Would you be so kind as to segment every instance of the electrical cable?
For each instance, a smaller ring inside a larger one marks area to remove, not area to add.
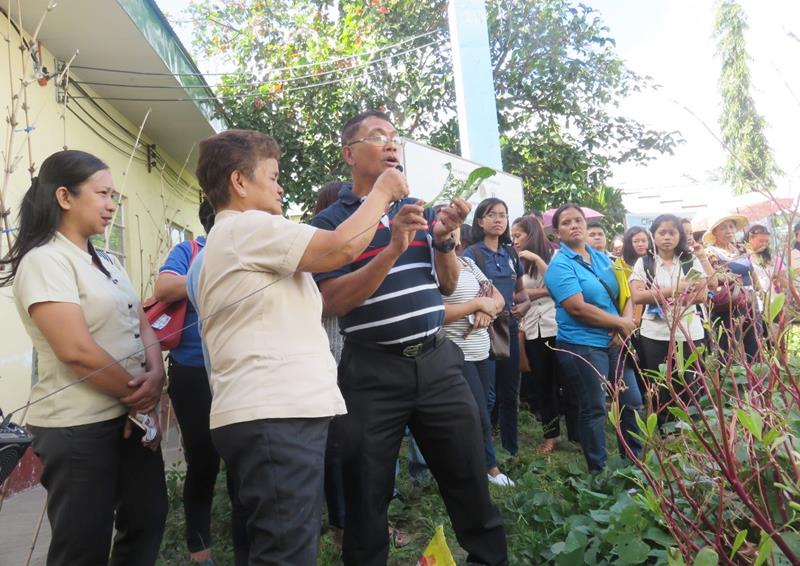
[[[214,73],[181,73],[159,72],[150,72],[109,68],[77,65],[72,65],[71,68],[113,73],[139,75],[144,76],[166,76],[171,77],[180,76],[195,77],[218,76],[227,76],[235,73],[220,72]],[[274,73],[288,71],[322,65],[330,65],[345,60],[351,59],[354,55],[333,58],[320,62],[302,64],[275,68],[265,71],[265,73]],[[393,44],[387,45],[377,49],[356,55],[362,57],[380,53],[397,47],[423,37],[443,32],[437,29],[404,39]]]
[[[96,108],[104,115],[115,125],[129,136],[135,141],[137,136],[136,132],[130,132],[125,125],[121,123],[115,118],[101,105],[95,100],[91,98],[87,98],[95,108]],[[74,79],[68,83],[73,86],[83,95],[88,96],[88,92],[78,84],[75,84]],[[76,97],[70,94],[70,98],[74,100]]]
[[[293,272],[285,274],[270,282],[221,307],[215,311],[202,318],[198,317],[197,321],[189,324],[164,337],[169,338],[197,325],[239,304],[281,282],[289,278],[294,277],[296,273],[303,272],[307,266],[342,249],[350,243],[376,227],[380,222],[384,215],[390,213],[401,201],[396,201],[390,204],[389,209],[385,212],[366,228],[343,243],[340,247],[328,250],[311,259],[304,264],[300,265]],[[5,425],[11,421],[11,417],[16,413],[49,398],[58,393],[85,381],[93,376],[125,361],[154,347],[161,348],[158,341],[140,348],[123,358],[118,359],[79,378],[43,396],[31,401],[7,414],[2,424]]]
[[[73,100],[74,105],[76,106],[96,124],[110,135],[130,148],[130,151],[140,151],[146,155],[147,151],[142,148],[142,145],[136,146],[132,143],[122,138],[113,132],[106,126],[99,121],[94,115],[86,110],[77,100]]]
[[[66,108],[96,136],[107,144],[126,156],[130,156],[131,152],[119,147],[99,132],[70,106]],[[133,159],[141,163],[147,163],[147,159],[134,155]]]
[[[260,91],[249,92],[223,96],[209,97],[187,97],[165,98],[143,98],[108,96],[73,96],[72,98],[95,100],[118,101],[128,101],[153,103],[160,102],[218,102],[226,100],[235,100],[283,94],[336,84],[356,79],[360,76],[372,74],[377,70],[372,70],[365,70],[364,73],[351,75],[347,77],[285,89],[269,93],[265,93]],[[421,49],[420,47],[409,50],[404,53],[409,53]],[[372,65],[365,65],[366,68]]]
[[[319,78],[333,74],[351,71],[363,68],[399,57],[408,53],[443,43],[446,39],[441,39],[384,57],[368,61],[359,65],[350,66],[332,70],[279,79],[271,79],[267,81],[209,85],[146,85],[89,81],[73,81],[81,85],[147,89],[177,89],[181,90],[194,89],[210,89],[245,87],[258,87],[268,83],[279,83],[284,84],[311,78]]]
[[[196,197],[197,190],[185,181],[179,178],[178,174],[170,164],[156,151],[154,155],[156,159],[162,162],[158,164],[165,166],[167,171],[171,172],[174,178],[171,183],[167,178],[167,185],[179,197],[189,200]],[[124,140],[112,132],[100,122],[96,118],[92,113],[88,111],[70,95],[70,97],[73,101],[82,111],[107,132],[126,145],[131,149],[124,154],[129,155],[135,146],[131,143]],[[91,104],[99,110],[121,130],[135,141],[136,135],[119,122],[100,105],[96,101],[90,100]],[[89,128],[101,139],[113,146],[115,145],[92,128]],[[85,93],[86,91],[79,86],[75,85],[78,90]],[[146,163],[146,158],[138,158],[140,162]],[[140,144],[138,151],[145,153]]]
[[[184,182],[179,182],[177,175],[164,158],[159,156],[163,163],[173,175],[173,179],[169,179],[166,175],[162,175],[167,186],[170,189],[179,197],[190,202],[197,197],[196,191],[191,186]],[[99,132],[90,124],[79,115],[75,111],[70,105],[67,109],[96,136],[101,140],[124,155],[130,157],[131,152],[118,146]],[[147,159],[134,155],[133,159],[140,163],[147,164]]]

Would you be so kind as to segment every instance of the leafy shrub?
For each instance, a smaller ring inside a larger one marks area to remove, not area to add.
[[[800,564],[800,534],[797,529],[800,507],[800,457],[797,446],[800,439],[800,364],[795,346],[797,330],[790,325],[797,311],[793,305],[787,305],[785,295],[776,295],[768,300],[763,322],[769,332],[758,336],[759,348],[754,358],[748,360],[742,348],[741,328],[753,322],[746,317],[735,317],[728,328],[708,327],[709,345],[684,351],[673,343],[676,361],[669,359],[659,372],[648,376],[650,399],[656,399],[658,390],[669,392],[669,402],[663,407],[654,406],[655,411],[668,412],[672,420],[659,431],[655,412],[640,422],[644,450],[640,459],[630,453],[638,468],[639,501],[660,518],[678,545],[669,558],[671,564]],[[721,333],[728,333],[730,346],[726,351],[720,348]],[[610,417],[619,426],[619,407],[615,403]],[[673,332],[682,332],[675,312]]]

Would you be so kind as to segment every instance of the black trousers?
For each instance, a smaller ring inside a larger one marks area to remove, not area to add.
[[[344,459],[345,494],[347,511],[343,548],[344,563],[349,566],[385,566],[388,556],[387,508],[392,495],[395,465],[405,426],[409,426],[438,485],[460,545],[468,552],[468,561],[490,565],[507,564],[506,540],[500,514],[490,499],[480,422],[474,398],[461,373],[463,354],[455,344],[445,339],[434,348],[414,358],[346,343],[339,368],[339,384],[348,406],[348,414],[334,422],[334,434]]]
[[[640,363],[642,370],[658,371],[660,364],[666,364],[670,341],[655,340],[640,335]],[[672,395],[666,387],[658,387],[655,397],[652,401],[657,416],[659,427],[672,419],[671,415],[668,410],[668,406],[673,406]],[[698,385],[695,381],[695,371],[691,369],[685,373],[686,388],[677,381],[673,381],[673,386],[682,401],[691,404],[691,392],[700,393]],[[692,342],[693,346],[684,342],[683,351],[684,358],[689,356],[692,348],[700,345],[702,340]],[[645,374],[644,379],[648,384],[652,383],[652,379]],[[677,368],[673,373],[673,379],[677,379]],[[652,392],[652,387],[647,389]]]
[[[330,417],[320,418],[268,419],[237,423],[211,430],[212,441],[237,481],[239,499],[247,515],[247,533],[250,544],[249,564],[276,566],[315,566],[318,552],[323,491],[324,457]]]
[[[183,500],[186,528],[186,539],[189,552],[197,552],[211,547],[211,511],[215,485],[221,459],[212,443],[209,427],[209,417],[212,398],[207,373],[203,367],[184,366],[170,359],[168,392],[180,428],[187,470],[183,488]],[[226,473],[227,488],[232,507],[231,520],[233,544],[237,566],[247,566],[248,546],[246,530],[246,517],[237,497],[235,483],[232,473]]]
[[[525,340],[525,347],[530,365],[534,391],[539,400],[538,403],[542,420],[543,438],[558,438],[560,434],[560,417],[562,410],[566,418],[566,426],[569,440],[579,441],[578,422],[578,406],[576,394],[572,393],[566,379],[561,379],[555,349],[555,337],[539,338],[532,340]]]
[[[712,315],[712,322],[716,333],[721,325],[724,330],[719,339],[719,350],[726,355],[731,355],[731,349],[736,348],[736,344],[731,344],[731,337],[736,342],[741,342],[747,359],[752,360],[757,354],[759,347],[757,335],[761,333],[760,319],[752,307],[732,312],[722,310]]]
[[[107,421],[63,428],[28,427],[35,436],[33,446],[44,465],[41,481],[47,492],[47,512],[52,532],[47,561],[47,566],[96,566],[110,564],[114,566],[152,566],[156,562],[166,519],[167,499],[162,455],[160,449],[155,452],[141,445],[141,432],[136,428],[129,439],[122,439],[126,416]]]

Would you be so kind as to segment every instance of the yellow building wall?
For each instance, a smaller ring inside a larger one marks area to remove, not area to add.
[[[115,148],[57,103],[55,82],[50,80],[45,87],[33,82],[27,89],[30,123],[30,153],[35,168],[49,155],[66,145],[70,149],[79,149],[96,155],[109,165],[117,190],[123,192],[123,209],[125,266],[134,286],[144,298],[152,295],[154,277],[170,248],[168,225],[173,223],[190,230],[195,237],[204,233],[197,217],[199,193],[193,171],[182,171],[182,177],[187,183],[177,187],[155,168],[149,174],[146,164],[134,159],[126,177],[129,155]],[[0,334],[0,406],[6,413],[26,403],[31,383],[32,346],[18,317],[10,287],[0,289],[0,319],[3,328]],[[12,175],[5,198],[6,207],[10,208],[9,226],[16,226],[18,206],[30,183],[28,169],[30,163],[26,132],[15,131],[12,154],[19,160]],[[0,45],[0,109],[5,117],[12,106],[12,90],[18,92],[22,65],[19,51],[16,47],[17,37],[12,37],[12,68],[13,84],[9,84],[8,58],[4,52],[5,42]],[[117,126],[88,100],[78,100],[82,107],[110,130],[125,139]],[[129,131],[138,132],[140,124],[130,122],[105,102],[99,101],[105,110]],[[76,109],[86,122],[121,149],[125,145]],[[176,172],[181,172],[187,156],[168,156],[158,151]],[[54,57],[42,45],[42,60],[49,70],[55,70]],[[0,141],[4,150],[10,126],[5,123]],[[19,111],[17,130],[23,130],[26,126],[23,113]],[[4,234],[0,252],[6,255],[8,242]],[[142,143],[159,143],[143,137]],[[6,161],[0,156],[0,165],[5,169]],[[31,67],[29,61],[27,67],[29,76]]]

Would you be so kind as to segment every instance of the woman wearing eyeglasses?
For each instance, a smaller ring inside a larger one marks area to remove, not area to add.
[[[496,403],[502,445],[513,457],[518,451],[517,428],[518,401],[520,381],[520,358],[518,335],[519,321],[529,309],[530,302],[522,280],[523,271],[511,240],[507,204],[498,198],[487,198],[477,206],[472,227],[472,239],[476,242],[465,251],[464,256],[473,260],[502,295],[505,301],[505,311],[509,316],[510,355],[507,359],[495,360],[495,382],[494,395],[490,389],[487,401],[491,413]]]

